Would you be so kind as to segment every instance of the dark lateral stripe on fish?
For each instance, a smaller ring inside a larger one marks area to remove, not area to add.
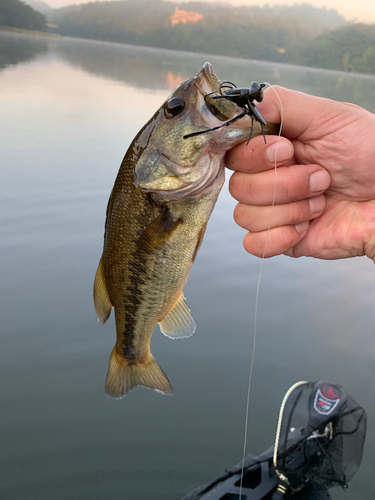
[[[147,253],[138,250],[137,256],[133,256],[134,265],[131,267],[129,279],[130,285],[125,300],[126,304],[125,311],[125,319],[124,324],[126,331],[122,335],[122,354],[129,362],[136,357],[133,346],[136,333],[135,331],[137,320],[137,314],[139,309],[143,302],[143,296],[141,288],[146,282],[147,274]]]
[[[130,284],[128,292],[126,296],[125,321],[126,334],[123,332],[122,345],[122,354],[129,362],[136,357],[133,346],[136,333],[136,327],[139,308],[143,303],[142,285],[146,283],[149,271],[148,264],[148,256],[164,246],[178,226],[183,221],[180,219],[174,220],[171,215],[168,207],[164,207],[159,216],[154,219],[144,231],[138,241],[136,254],[133,254],[132,259],[133,264],[130,268],[130,273],[129,280]]]

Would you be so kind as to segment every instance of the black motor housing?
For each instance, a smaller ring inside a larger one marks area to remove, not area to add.
[[[360,466],[366,432],[367,419],[365,410],[339,385],[324,381],[317,382],[298,382],[289,389],[282,403],[275,447],[271,447],[260,456],[250,455],[230,469],[225,471],[214,479],[185,495],[182,500],[330,500],[329,487],[338,486],[345,488]]]

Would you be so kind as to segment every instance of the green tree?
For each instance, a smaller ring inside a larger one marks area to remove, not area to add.
[[[0,5],[0,24],[6,26],[39,31],[46,31],[46,18],[41,13],[33,9],[33,8],[19,0],[1,0]]]
[[[304,57],[303,62],[308,65],[330,69],[357,71],[372,73],[371,64],[372,52],[371,48],[375,48],[375,25],[356,24],[339,28],[317,38],[311,41],[304,53]]]
[[[348,25],[336,11],[316,8],[307,4],[293,6],[257,7],[240,6],[234,7],[227,4],[212,4],[198,1],[180,4],[169,1],[157,0],[125,0],[121,1],[93,2],[56,9],[52,22],[58,25],[57,32],[65,35],[188,51],[209,53],[251,59],[299,64],[324,68],[351,71],[373,72],[372,65],[373,52],[368,48],[375,47],[375,26],[362,24]],[[198,12],[204,16],[196,23],[180,23],[172,26],[168,19],[174,12],[177,6],[183,10]]]
[[[357,64],[356,68],[355,69],[360,72],[365,73],[375,74],[375,47],[373,46],[369,46],[363,53]]]

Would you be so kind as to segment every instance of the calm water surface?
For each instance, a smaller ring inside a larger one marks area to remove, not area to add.
[[[252,342],[255,293],[261,262],[242,250],[243,231],[231,220],[235,203],[224,188],[185,290],[198,329],[191,339],[173,342],[155,330],[151,350],[173,383],[175,397],[164,397],[139,387],[121,402],[105,398],[103,389],[109,355],[116,339],[113,318],[101,327],[95,318],[92,301],[92,282],[101,253],[106,204],[118,168],[132,138],[180,81],[197,73],[206,59],[211,61],[219,77],[246,86],[253,80],[274,82],[314,94],[354,102],[375,112],[375,78],[272,64],[68,39],[48,39],[0,33],[1,259],[1,498],[5,500],[127,499],[174,500],[241,459],[246,393]],[[368,410],[369,426],[363,465],[346,493],[336,490],[334,499],[373,500],[373,465],[375,461],[375,338],[374,334],[375,268],[368,258],[329,262],[280,257],[266,261],[260,292],[257,349],[250,412],[248,452],[260,453],[273,442],[279,405],[286,390],[296,381],[327,379],[340,383]]]

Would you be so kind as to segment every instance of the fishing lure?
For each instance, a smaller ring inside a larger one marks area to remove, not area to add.
[[[254,81],[251,84],[250,88],[237,87],[235,84],[229,81],[225,81],[220,84],[219,89],[220,95],[213,96],[212,99],[227,99],[234,103],[245,111],[223,124],[212,128],[201,131],[191,133],[184,136],[184,139],[219,129],[237,121],[246,115],[250,117],[252,125],[250,135],[247,144],[248,144],[252,136],[254,118],[260,124],[265,142],[266,143],[265,133],[263,127],[268,124],[254,103],[254,101],[261,102],[263,99],[263,90],[267,85],[264,83],[260,84]],[[206,94],[205,99],[210,96],[216,92]]]

